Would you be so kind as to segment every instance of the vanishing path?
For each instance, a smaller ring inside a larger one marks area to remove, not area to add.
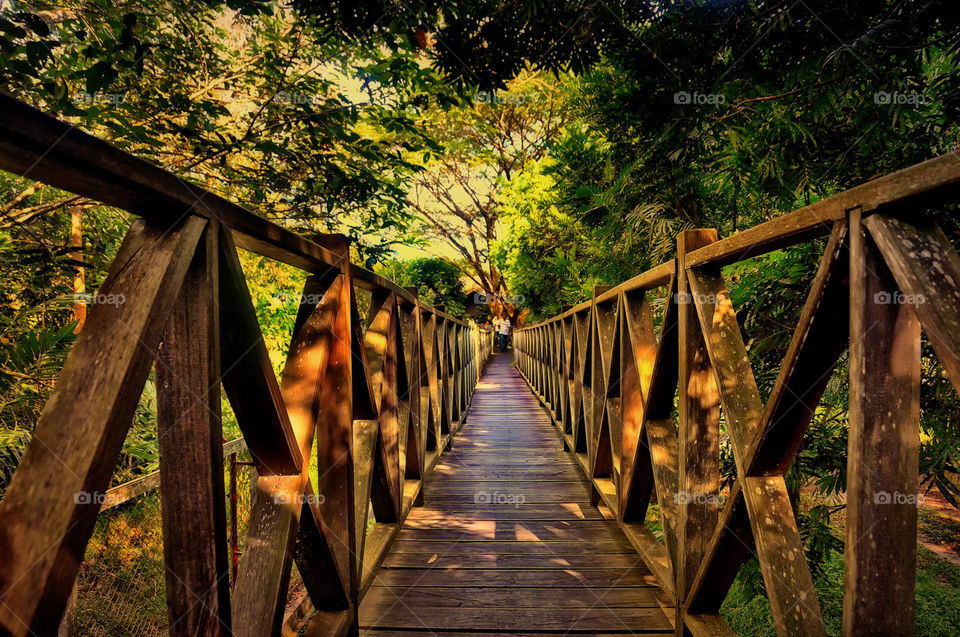
[[[641,559],[613,521],[604,519],[599,510],[590,504],[589,486],[574,460],[564,450],[550,419],[514,368],[509,354],[494,354],[478,386],[464,426],[425,486],[425,505],[413,509],[360,608],[360,626],[369,635],[450,633],[519,634],[525,633],[673,634],[671,625],[657,601],[658,589]]]

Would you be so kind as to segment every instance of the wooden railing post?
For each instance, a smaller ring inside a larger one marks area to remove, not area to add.
[[[63,367],[55,389],[35,427],[32,441],[0,503],[0,627],[0,633],[19,636],[55,634],[100,510],[101,496],[105,493],[152,364],[164,327],[207,221],[190,216],[173,229],[136,221],[131,227],[98,293],[117,302],[94,306]]]
[[[914,595],[916,560],[917,480],[919,468],[920,325],[912,305],[923,302],[922,297],[911,299],[902,294],[862,221],[859,209],[850,213],[850,360],[849,434],[843,635],[912,634],[914,629]]]
[[[156,365],[158,439],[159,443],[163,539],[169,631],[171,635],[231,635],[230,587],[231,583],[227,543],[221,416],[218,281],[218,225],[211,222],[201,240],[165,330]]]
[[[719,490],[719,395],[703,336],[686,270],[686,254],[718,240],[716,229],[684,231],[678,236],[677,253],[677,293],[679,352],[679,372],[678,489],[676,497],[678,555],[673,556],[676,600],[681,606],[705,555],[718,518],[717,505],[709,501],[710,496],[717,497]],[[678,625],[682,626],[683,620],[678,615]]]

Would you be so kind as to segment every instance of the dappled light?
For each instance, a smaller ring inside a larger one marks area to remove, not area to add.
[[[960,188],[960,12],[947,0],[551,2],[488,0],[124,0],[0,0],[0,508],[0,634],[157,637],[409,634],[490,635],[935,635],[960,634]]]

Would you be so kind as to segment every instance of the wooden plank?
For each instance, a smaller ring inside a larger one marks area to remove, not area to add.
[[[742,492],[741,483],[738,479],[732,488],[703,562],[698,571],[684,606],[686,611],[694,615],[709,615],[718,613],[740,569],[746,560],[755,554],[753,533],[745,501]]]
[[[677,284],[678,334],[679,344],[678,379],[679,392],[678,407],[679,412],[677,481],[676,508],[677,554],[674,558],[675,589],[679,600],[684,600],[707,549],[707,544],[717,522],[717,507],[709,501],[719,492],[719,394],[702,326],[698,320],[694,297],[697,292],[685,269],[688,253],[718,240],[716,231],[706,229],[682,232],[678,237],[677,258],[680,265]]]
[[[441,587],[460,586],[515,587],[561,587],[565,586],[604,587],[650,586],[656,583],[653,577],[643,566],[632,569],[599,569],[574,571],[567,569],[521,569],[517,570],[438,568],[416,569],[383,569],[376,575],[375,586]]]
[[[540,520],[563,521],[595,519],[603,519],[599,511],[579,503],[549,504],[520,504],[510,507],[505,507],[501,504],[491,503],[486,505],[475,505],[471,507],[465,507],[459,504],[449,504],[445,506],[436,504],[419,508],[414,515],[408,516],[407,520],[425,522],[429,521],[490,519],[509,520]]]
[[[303,463],[262,334],[236,251],[228,234],[222,234],[220,243],[219,280],[221,313],[225,319],[220,322],[222,383],[259,474],[266,476],[299,474]]]
[[[296,504],[299,476],[260,476],[252,496],[249,522],[244,542],[245,549],[240,559],[233,599],[233,632],[238,636],[277,635],[281,630],[298,523],[293,512],[299,508]]]
[[[0,505],[0,598],[0,629],[10,635],[47,634],[55,633],[100,508],[99,498],[106,490],[156,352],[162,332],[206,221],[191,216],[173,230],[133,223],[99,292],[117,304],[94,304],[60,374],[56,388],[34,429],[32,440]]]
[[[374,454],[371,460],[371,482],[368,488],[377,522],[395,522],[399,519],[401,492],[400,481],[399,430],[398,371],[397,365],[398,355],[397,343],[398,329],[396,297],[390,294],[380,299],[380,309],[371,315],[371,321],[364,335],[364,342],[369,363],[372,389],[378,408],[378,415]]]
[[[557,631],[545,632],[519,632],[512,630],[508,632],[470,632],[458,631],[454,633],[459,637],[560,637],[570,634],[589,634],[595,637],[610,637],[621,636],[631,633],[617,632],[597,632],[592,630],[582,631],[575,630],[571,631],[561,629]],[[436,633],[428,631],[421,631],[406,629],[395,630],[383,629],[360,630],[361,637],[423,637],[430,636],[435,637]],[[641,634],[651,637],[675,637],[673,632],[645,631]]]
[[[732,306],[720,273],[691,270],[688,275],[710,358],[715,372],[734,458],[738,469],[761,569],[778,634],[826,635],[815,591],[783,476],[745,477],[747,446],[757,432],[762,412],[762,407],[753,374]],[[720,501],[716,500],[711,505],[717,507]]]
[[[781,369],[761,418],[760,433],[754,437],[746,454],[747,475],[781,475],[786,472],[802,442],[804,434],[840,356],[848,344],[848,332],[842,328],[849,324],[848,301],[848,249],[845,241],[847,233],[846,222],[838,222],[832,232],[783,362]]]
[[[376,586],[371,588],[364,600],[365,611],[373,615],[379,610],[390,608],[398,603],[397,599],[414,609],[423,607],[442,608],[470,607],[477,608],[515,608],[522,614],[522,609],[537,608],[577,608],[584,609],[597,606],[609,608],[657,608],[657,589],[650,587],[602,587],[585,589],[581,587],[565,588],[503,588],[479,586],[475,587],[423,587],[399,588]]]
[[[844,606],[843,635],[910,634],[914,629],[914,597],[916,558],[917,482],[919,459],[920,328],[913,306],[895,302],[900,292],[867,230],[855,210],[850,216],[850,380]]]
[[[404,553],[390,556],[384,563],[385,568],[411,568],[415,569],[434,568],[521,570],[551,570],[559,568],[581,570],[592,570],[627,569],[643,564],[642,559],[635,554],[591,555],[556,556],[530,555],[501,555],[496,553],[463,555],[440,555],[436,553]]]
[[[473,443],[457,443],[455,451],[445,455],[437,470],[445,472],[436,479],[428,479],[425,488],[425,507],[411,511],[361,603],[361,623],[381,617],[397,619],[397,626],[378,624],[377,634],[402,625],[405,630],[455,631],[530,628],[529,617],[551,610],[564,613],[576,608],[584,620],[557,619],[555,624],[578,633],[601,634],[617,612],[596,615],[590,606],[626,611],[625,625],[638,632],[671,625],[660,607],[659,590],[653,587],[657,581],[615,523],[587,504],[590,491],[582,476],[570,480],[574,460],[556,451],[557,433],[529,391],[520,390],[522,382],[507,356],[496,356],[489,366],[467,415],[465,437]],[[550,351],[556,345],[549,333],[541,335],[540,383],[550,386]],[[409,608],[425,621],[417,624],[404,624],[404,609]],[[646,527],[641,544],[652,553],[651,543],[662,548]],[[613,483],[607,479],[602,487],[605,497],[613,497]],[[475,621],[482,613],[491,617],[489,625]],[[508,616],[516,620],[516,625],[496,623]],[[649,611],[649,619],[637,620],[639,610]],[[548,630],[552,624],[539,622],[536,630]],[[558,381],[548,392],[560,392]],[[654,558],[658,570],[664,563]],[[531,441],[534,436],[545,444]]]
[[[161,498],[168,628],[171,635],[231,635],[230,577],[227,543],[221,416],[218,281],[218,226],[209,224],[197,249],[164,332],[158,355],[156,369],[158,440],[160,453]]]
[[[880,251],[899,288],[906,296],[905,300],[914,300],[911,306],[955,387],[960,390],[960,300],[960,259],[943,231],[931,220],[908,220],[884,214],[877,214],[864,218],[863,222]]]
[[[355,324],[357,315],[346,241],[341,237],[337,249],[345,256],[342,276],[343,282],[336,299],[337,311],[331,326],[331,337],[326,373],[321,376],[316,432],[317,477],[316,490],[324,496],[318,507],[323,531],[338,566],[340,579],[354,614],[352,625],[356,628],[355,615],[360,585],[361,555],[357,552],[362,538],[357,538],[355,505],[356,499],[356,486],[353,462],[353,424],[356,416],[355,403],[358,394],[354,386],[359,379],[366,383],[366,369],[361,376],[355,372],[354,365],[358,358],[361,365],[366,366],[365,353],[359,340],[359,325]],[[365,387],[362,394],[369,395],[369,389]]]
[[[157,488],[161,485],[160,474],[159,470],[108,489],[101,507],[101,512],[133,499],[147,492]],[[233,453],[242,452],[246,447],[242,437],[223,443],[222,448],[221,460]]]
[[[456,540],[444,541],[437,541],[422,539],[399,539],[392,544],[391,554],[435,552],[439,555],[477,554],[492,553],[499,555],[541,555],[556,556],[604,553],[631,553],[635,551],[625,538],[598,540],[587,544],[577,541],[539,541],[533,538],[526,538],[514,541],[499,540],[487,541]]]
[[[934,197],[947,199],[956,192],[956,187],[960,180],[960,152],[955,151],[886,175],[745,230],[716,243],[691,251],[685,267],[720,266],[740,261],[807,240],[828,234],[831,224],[846,219],[848,211],[859,207],[868,212],[893,204]],[[611,289],[596,299],[601,303],[626,291],[650,289],[667,283],[674,270],[674,262],[666,262]],[[588,301],[563,312],[555,318],[564,318],[587,309],[592,301]]]
[[[432,630],[445,631],[469,629],[478,630],[519,630],[534,625],[540,630],[550,630],[574,632],[621,631],[625,630],[637,635],[649,631],[659,631],[669,630],[671,626],[660,609],[610,609],[600,606],[590,609],[525,609],[521,614],[511,609],[493,608],[419,608],[415,610],[405,604],[399,603],[378,615],[362,615],[361,620],[363,627],[392,628],[422,628],[429,625]]]
[[[529,537],[540,541],[555,540],[567,541],[578,540],[589,541],[621,538],[620,531],[614,526],[605,521],[586,520],[582,521],[517,521],[499,524],[495,519],[471,523],[465,523],[455,528],[437,528],[405,527],[398,537],[402,539],[429,538],[444,541],[460,538],[462,540],[521,540]]]
[[[619,510],[621,519],[628,521],[643,520],[646,516],[647,506],[654,487],[654,472],[650,446],[646,444],[644,429],[645,411],[644,401],[649,394],[657,356],[657,348],[651,313],[645,294],[626,294],[621,301],[621,365],[622,401],[621,480]],[[660,463],[665,458],[656,458]]]
[[[297,569],[315,608],[334,611],[349,607],[350,601],[344,582],[349,565],[344,563],[341,556],[333,549],[317,503],[320,499],[315,495],[311,483],[307,482],[304,491],[304,502],[297,530],[297,537],[294,553]]]
[[[693,637],[734,637],[735,634],[720,615],[714,614],[695,615],[697,614],[684,613],[682,616],[684,625]]]
[[[5,93],[0,92],[0,110],[6,115],[0,123],[0,168],[131,212],[164,227],[173,226],[187,215],[201,216],[216,220],[232,231],[234,242],[240,247],[314,273],[337,272],[342,262],[340,255],[231,202],[166,170],[134,156],[63,121],[58,120]],[[361,267],[352,266],[353,274],[359,284],[369,289],[386,289],[413,303],[416,297],[395,283]],[[437,313],[446,320],[464,323],[442,312]]]
[[[816,274],[779,374],[761,419],[762,425],[746,454],[747,475],[782,475],[792,461],[836,362],[847,343],[847,332],[836,327],[848,325],[848,257],[845,242],[847,222],[838,222],[834,228]],[[740,567],[753,554],[753,534],[739,481],[732,490],[722,515],[719,529],[711,541],[707,559],[701,566],[687,602],[688,607],[699,613],[717,613]]]
[[[593,344],[590,350],[590,364],[592,368],[590,435],[588,442],[588,456],[590,460],[590,476],[596,478],[609,478],[615,468],[614,461],[619,443],[614,448],[613,439],[621,434],[617,423],[617,432],[613,432],[614,418],[608,408],[608,399],[611,391],[608,381],[613,360],[618,345],[615,341],[617,317],[616,309],[595,304],[591,312],[592,322],[591,328]],[[594,298],[601,291],[594,288]],[[619,383],[614,396],[619,397]]]
[[[316,416],[319,405],[319,381],[326,374],[333,337],[332,326],[341,308],[340,304],[344,282],[342,277],[309,277],[304,288],[304,298],[320,300],[301,305],[282,378],[281,389],[298,452],[305,461],[299,473],[293,476],[260,476],[254,495],[250,521],[234,594],[234,630],[239,634],[255,635],[270,634],[280,631],[295,543],[299,534],[296,556],[302,577],[316,607],[325,608],[325,604],[347,604],[341,577],[347,577],[347,562],[338,562],[322,530],[323,526],[308,479],[310,450],[314,439]]]
[[[643,432],[653,460],[651,464],[664,537],[664,543],[672,570],[677,562],[678,541],[677,536],[677,502],[679,459],[679,447],[673,415],[674,402],[677,392],[679,373],[679,314],[676,295],[677,277],[673,277],[668,288],[668,298],[663,319],[653,372],[648,391],[645,395]]]

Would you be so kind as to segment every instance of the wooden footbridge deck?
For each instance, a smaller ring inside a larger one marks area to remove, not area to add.
[[[672,634],[672,625],[657,602],[666,600],[637,553],[618,527],[591,503],[591,489],[578,463],[563,448],[562,440],[551,420],[516,370],[511,354],[495,354],[479,383],[464,426],[424,487],[424,505],[412,511],[360,607],[360,627],[374,636],[402,630],[431,634],[443,631],[491,631],[495,634],[514,635],[532,631],[538,634]]]
[[[515,368],[506,354],[491,357],[491,333],[421,301],[417,294],[352,263],[350,244],[343,235],[302,236],[0,92],[0,168],[131,213],[134,219],[97,295],[126,302],[93,305],[0,504],[0,635],[51,635],[68,628],[73,589],[144,385],[155,369],[164,572],[153,585],[165,598],[169,635],[281,636],[304,628],[309,637],[388,634],[667,633],[705,637],[731,634],[719,610],[744,563],[757,558],[778,636],[828,634],[785,479],[828,382],[843,360],[849,372],[843,635],[908,635],[913,633],[922,330],[955,387],[960,386],[960,259],[929,211],[960,200],[960,151],[887,175],[720,240],[715,229],[681,232],[675,257],[544,321],[515,331]],[[802,242],[822,239],[822,257],[769,397],[761,397],[722,268]],[[299,268],[307,274],[282,374],[276,377],[245,279],[238,248]],[[230,402],[257,475],[239,563],[232,574],[225,515],[220,389]],[[721,447],[734,459],[728,488],[721,489]],[[305,594],[289,585],[294,562]]]

